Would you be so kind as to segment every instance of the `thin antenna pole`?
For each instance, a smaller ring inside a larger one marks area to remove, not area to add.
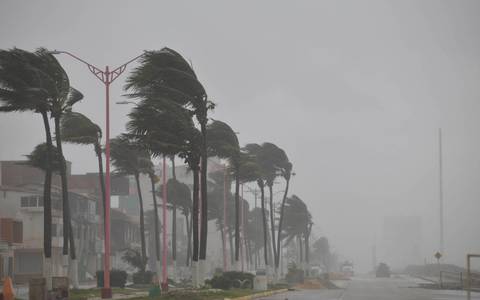
[[[439,209],[440,241],[439,239],[440,244],[440,248],[439,250],[442,255],[444,255],[444,214],[443,191],[443,163],[442,140],[442,130],[440,127],[438,131],[439,151]]]

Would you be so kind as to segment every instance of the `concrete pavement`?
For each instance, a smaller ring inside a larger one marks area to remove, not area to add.
[[[333,290],[304,290],[285,293],[261,299],[268,300],[339,300],[462,300],[466,299],[466,293],[463,291],[441,290],[434,290],[418,288],[418,280],[408,277],[386,278],[355,277],[351,280],[346,282],[345,289]],[[472,300],[480,300],[480,293],[472,293]]]

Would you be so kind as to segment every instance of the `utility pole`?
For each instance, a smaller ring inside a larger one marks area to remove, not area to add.
[[[440,127],[438,130],[439,153],[439,222],[440,228],[439,247],[439,251],[442,255],[446,254],[444,252],[444,214],[443,191],[443,163],[442,140],[442,130]]]

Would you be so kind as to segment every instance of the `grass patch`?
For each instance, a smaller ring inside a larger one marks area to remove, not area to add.
[[[153,298],[159,300],[222,300],[225,298],[233,298],[245,296],[257,293],[259,292],[248,289],[242,289],[220,290],[205,289],[203,290],[184,290],[172,291],[159,297]],[[142,300],[153,299],[148,297],[139,297],[131,300]]]
[[[101,289],[99,288],[93,288],[91,289],[74,289],[70,290],[70,299],[73,300],[81,300],[94,297],[100,297],[101,295]],[[141,289],[123,288],[113,288],[112,291],[113,294],[128,295],[132,295],[139,292],[148,292],[148,288]]]
[[[260,292],[255,290],[245,289],[215,290],[216,289],[187,289],[185,290],[179,290],[171,291],[158,297],[150,298],[148,296],[129,298],[132,300],[150,300],[154,299],[161,300],[222,300],[225,298],[233,298],[245,296]],[[92,289],[71,290],[70,299],[75,300],[81,300],[93,297],[100,297],[101,290],[97,288]],[[149,288],[136,289],[126,288],[113,288],[113,294],[132,295],[139,292],[148,292]]]

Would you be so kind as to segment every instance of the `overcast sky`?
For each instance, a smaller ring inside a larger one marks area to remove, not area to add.
[[[359,268],[364,270],[371,266],[371,245],[381,239],[383,216],[422,216],[423,256],[430,261],[438,246],[438,152],[437,129],[442,126],[444,135],[444,165],[446,228],[446,260],[463,265],[465,252],[480,252],[478,235],[480,202],[480,63],[480,1],[474,1],[199,1],[35,1],[1,0],[0,5],[0,49],[17,47],[29,50],[42,46],[52,49],[68,50],[98,66],[117,66],[142,52],[169,46],[191,60],[210,97],[218,105],[211,117],[228,122],[239,133],[241,144],[270,141],[285,149],[297,174],[292,183],[292,191],[308,204],[314,216],[316,236],[326,235],[343,257],[353,259]],[[37,114],[0,114],[0,160],[19,159],[44,139],[41,119]],[[72,85],[84,93],[86,99],[75,108],[104,126],[104,92],[101,84],[82,64],[60,55],[59,59],[69,74]],[[97,167],[94,152],[88,147],[66,146],[66,157],[73,162],[73,173],[95,172]],[[112,105],[112,136],[123,131],[129,106]],[[112,103],[122,100],[125,74],[112,85]]]

